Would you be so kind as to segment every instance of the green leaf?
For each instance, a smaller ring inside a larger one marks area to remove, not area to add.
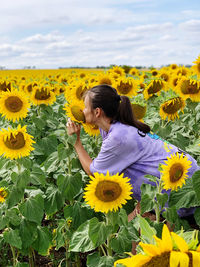
[[[188,208],[198,206],[200,205],[200,201],[197,198],[196,193],[192,185],[192,179],[188,179],[187,181],[186,179],[186,185],[185,185],[180,189],[177,191],[173,191],[170,193],[169,202],[169,207],[176,206],[177,209],[182,208]]]
[[[66,219],[68,218],[72,218],[72,227],[76,229],[83,223],[89,219],[93,218],[96,215],[94,211],[85,207],[82,206],[82,203],[76,202],[75,202],[73,206],[66,206],[64,209],[64,215]]]
[[[158,202],[160,206],[161,211],[163,209],[165,205],[168,200],[168,194],[167,193],[163,193],[163,195],[161,192],[160,194],[156,194],[156,197]]]
[[[110,242],[112,250],[115,252],[120,253],[128,251],[131,251],[132,245],[132,241],[131,236],[127,228],[123,226],[119,229],[121,230],[116,234],[116,237],[113,237]]]
[[[13,186],[11,190],[10,189],[10,193],[8,199],[7,198],[8,208],[14,207],[13,206],[15,205],[23,198],[24,194],[24,189],[22,188],[18,188]]]
[[[37,237],[36,241],[32,244],[33,247],[38,253],[39,254],[44,256],[47,255],[52,244],[52,235],[48,229],[49,228],[45,227],[38,226],[37,229]]]
[[[65,145],[61,143],[61,144],[58,145],[57,149],[58,153],[58,157],[60,161],[66,159],[71,153],[69,149],[68,148],[67,150]]]
[[[114,265],[114,258],[110,256],[100,256],[98,252],[94,252],[96,253],[89,254],[87,257],[87,267],[113,267]]]
[[[20,226],[19,230],[19,234],[21,238],[22,242],[22,248],[25,249],[29,247],[37,238],[37,224],[28,221],[24,218],[21,223]]]
[[[25,188],[27,185],[28,184],[30,183],[30,170],[24,170],[22,173],[18,174],[18,177],[16,182],[16,186],[19,188]]]
[[[60,190],[62,190],[62,194],[64,195],[67,200],[73,200],[74,196],[76,196],[80,191],[82,187],[82,176],[79,172],[74,175],[65,175],[67,176],[60,175],[58,176],[57,183]]]
[[[194,216],[195,220],[198,225],[200,226],[200,207],[198,207],[195,209]]]
[[[105,222],[99,222],[97,218],[95,217],[89,221],[89,233],[88,231],[89,237],[92,241],[95,247],[96,247],[104,243],[105,241],[112,232],[112,226],[110,225],[106,225]]]
[[[29,267],[29,264],[24,262],[22,263],[20,262],[16,262],[18,263],[14,266],[17,267]]]
[[[45,204],[45,210],[48,215],[54,214],[56,212],[62,208],[64,204],[64,199],[59,189],[54,186],[49,186],[46,193]]]
[[[140,224],[141,234],[141,240],[143,240],[147,242],[147,243],[154,244],[154,240],[153,236],[156,235],[156,231],[153,227],[152,228],[149,224],[146,219],[145,219],[139,215],[138,214]]]
[[[54,152],[45,160],[44,165],[45,170],[47,173],[54,172],[58,169],[58,165],[59,161],[58,156],[58,152],[56,151]]]
[[[35,164],[34,164],[32,168],[31,175],[30,174],[31,183],[35,185],[40,185],[44,186],[46,182],[46,176],[44,172],[39,165]]]
[[[75,233],[74,232],[70,241],[69,250],[69,251],[78,252],[82,252],[82,253],[90,251],[96,248],[92,241],[89,237],[89,225],[90,221],[86,221],[86,222],[79,226],[79,227]]]
[[[44,202],[43,197],[39,194],[34,197],[27,198],[24,203],[21,204],[19,208],[22,214],[25,218],[30,221],[35,222],[38,224],[40,224],[43,218],[44,214]]]
[[[68,143],[74,146],[75,143],[77,138],[76,134],[71,134],[73,135],[68,136],[67,141]]]
[[[6,215],[9,220],[9,224],[10,223],[15,226],[16,226],[20,225],[21,221],[21,214],[20,214],[18,209],[14,207],[13,208],[6,210]]]
[[[3,234],[5,242],[10,244],[10,245],[15,247],[19,249],[23,248],[22,247],[22,243],[21,239],[19,235],[19,230],[17,229],[14,230],[10,229],[5,231],[4,230]]]
[[[0,230],[4,229],[7,225],[9,221],[9,218],[5,215],[1,215],[0,218]]]
[[[144,214],[142,213],[150,211],[152,210],[154,206],[154,202],[150,196],[146,194],[144,195],[142,195],[141,198],[140,206],[141,208],[141,213]]]
[[[56,151],[57,151],[57,147],[58,143],[57,138],[55,135],[53,135],[45,137],[38,141],[38,144],[41,148],[45,155],[49,155]]]
[[[197,171],[193,174],[192,179],[193,188],[196,194],[197,199],[200,201],[200,170]]]

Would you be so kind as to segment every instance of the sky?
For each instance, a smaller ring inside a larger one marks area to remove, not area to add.
[[[200,0],[97,0],[15,0],[0,0],[0,67],[8,69],[20,69],[28,66],[43,69],[47,68],[49,69],[63,67],[89,67],[119,65],[140,66],[151,67],[149,66],[159,67],[173,63],[187,65],[192,65],[200,53]]]

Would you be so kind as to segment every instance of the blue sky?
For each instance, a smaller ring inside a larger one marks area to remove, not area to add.
[[[34,66],[37,68],[52,68],[76,66],[86,66],[90,67],[101,66],[109,66],[109,64],[139,66],[152,66],[159,67],[163,65],[174,63],[181,64],[191,64],[197,58],[200,53],[200,2],[196,0],[103,0],[99,1],[91,0],[19,0],[15,1],[11,0],[7,0],[1,2],[0,23],[0,66],[10,69],[13,68],[22,68],[25,66]]]

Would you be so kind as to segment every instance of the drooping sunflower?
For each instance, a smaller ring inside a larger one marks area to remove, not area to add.
[[[84,80],[79,80],[77,81],[73,81],[70,85],[71,90],[70,92],[70,96],[68,96],[68,100],[69,98],[73,101],[83,101],[83,97],[86,91],[89,89],[88,84],[86,84]]]
[[[152,96],[156,94],[159,95],[162,90],[166,90],[167,84],[164,80],[157,78],[159,79],[154,78],[156,79],[152,79],[146,86],[146,87],[143,92],[144,96],[145,99],[147,100]]]
[[[161,172],[162,174],[161,178],[164,183],[163,188],[167,190],[169,189],[173,190],[177,190],[180,186],[180,189],[185,183],[186,178],[188,177],[187,173],[189,168],[191,168],[191,166],[192,162],[185,156],[184,157],[183,152],[180,156],[177,152],[177,154],[174,154],[169,157],[167,157],[167,159],[164,164],[161,165],[162,169]]]
[[[166,120],[164,119],[168,118],[168,120],[172,120],[172,121],[177,118],[179,118],[178,111],[182,111],[183,112],[185,105],[185,101],[180,97],[175,97],[173,98],[168,100],[163,103],[160,107],[160,115],[163,120]]]
[[[188,78],[184,76],[182,76],[180,80],[179,80],[177,85],[175,88],[176,92],[185,100],[189,98],[190,99],[195,102],[199,102],[200,100],[200,81],[195,79]]]
[[[146,113],[146,105],[143,105],[135,103],[131,103],[132,109],[134,114],[136,118],[136,119],[140,120],[143,119]]]
[[[4,80],[0,80],[0,93],[4,91],[4,92],[12,90],[11,89],[11,82]]]
[[[35,82],[31,82],[24,84],[20,85],[20,87],[26,94],[26,95],[30,96],[32,92],[34,87],[38,86],[38,82],[34,81]]]
[[[12,129],[8,128],[8,130],[4,129],[3,128],[0,132],[0,155],[4,155],[2,156],[7,158],[14,159],[15,159],[28,156],[33,149],[32,144],[36,142],[32,139],[33,137],[27,133],[26,128],[26,126],[21,127],[19,124],[17,129]]]
[[[0,203],[6,202],[5,201],[5,200],[8,194],[4,187],[1,187],[0,190]]]
[[[197,60],[192,63],[197,63],[193,66],[192,67],[192,68],[197,75],[200,76],[200,54],[197,59],[195,59]]]
[[[48,86],[38,85],[40,86],[35,87],[34,86],[30,97],[30,101],[35,105],[39,105],[43,104],[48,105],[52,105],[56,100],[56,96]]]
[[[74,101],[70,101],[65,104],[64,109],[66,111],[66,115],[70,118],[71,118],[72,121],[75,121],[80,123],[84,123],[85,121],[85,117],[83,112],[84,106],[84,105],[83,101],[79,101],[75,100]]]
[[[114,175],[110,176],[108,171],[106,175],[99,173],[94,173],[94,177],[90,176],[91,180],[89,184],[86,186],[84,196],[86,202],[97,212],[102,212],[107,213],[110,211],[117,211],[119,207],[120,208],[126,203],[128,199],[131,199],[132,189],[131,183],[130,185],[129,182],[130,178],[124,177],[123,178],[123,174],[119,175],[118,173]]]
[[[95,125],[87,123],[82,123],[82,125],[84,129],[85,132],[91,136],[98,136],[100,133],[99,128]]]
[[[138,95],[137,94],[137,84],[136,80],[130,77],[121,77],[116,80],[118,81],[115,81],[114,86],[118,92],[118,94],[128,96],[130,97]]]
[[[158,76],[162,78],[165,82],[169,83],[170,81],[170,72],[167,70],[160,70],[159,75]]]
[[[175,73],[180,76],[186,76],[190,74],[191,72],[192,71],[184,66],[182,66],[177,68]]]
[[[164,223],[162,233],[162,239],[158,238],[159,237],[154,236],[155,242],[156,240],[156,245],[152,244],[148,244],[140,242],[139,244],[142,248],[145,254],[132,255],[131,257],[115,261],[114,266],[117,267],[119,263],[127,267],[161,267],[159,266],[166,267],[176,267],[180,266],[189,267],[195,267],[199,266],[200,258],[199,247],[194,250],[189,250],[188,246],[184,239],[175,233],[170,233],[167,226]],[[176,247],[174,246],[174,242],[176,243]]]
[[[0,112],[5,118],[14,122],[14,121],[25,118],[27,115],[30,104],[28,99],[26,95],[23,91],[13,90],[12,91],[2,92],[0,95]]]

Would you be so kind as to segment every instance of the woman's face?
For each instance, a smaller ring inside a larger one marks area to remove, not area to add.
[[[87,94],[84,101],[85,107],[83,111],[83,114],[84,112],[86,122],[91,124],[95,124],[95,116],[94,111],[91,106],[90,98],[89,98],[88,94]]]

